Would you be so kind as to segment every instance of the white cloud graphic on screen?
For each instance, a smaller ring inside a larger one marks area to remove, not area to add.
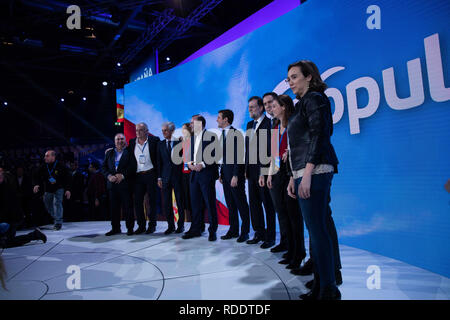
[[[162,137],[161,128],[163,123],[167,121],[167,118],[163,117],[162,113],[155,108],[153,104],[149,104],[141,100],[137,96],[132,96],[127,99],[126,104],[134,106],[131,108],[125,108],[125,117],[130,121],[136,124],[140,122],[144,122],[147,124],[150,133],[157,136]]]

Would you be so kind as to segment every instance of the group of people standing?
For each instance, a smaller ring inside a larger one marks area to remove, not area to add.
[[[226,202],[229,212],[229,231],[220,238],[226,240],[237,238],[237,242],[256,244],[262,242],[261,248],[271,248],[272,253],[286,251],[281,261],[292,273],[302,275],[314,273],[314,280],[306,285],[312,290],[301,299],[341,299],[337,285],[342,284],[340,257],[337,235],[330,208],[330,192],[333,175],[337,172],[338,159],[330,140],[333,130],[332,112],[329,99],[324,92],[326,87],[315,64],[310,61],[303,60],[289,65],[287,82],[299,101],[294,105],[291,97],[270,92],[261,97],[253,96],[248,101],[248,110],[252,120],[247,123],[247,132],[244,139],[245,147],[239,144],[241,132],[233,127],[234,113],[227,109],[218,111],[217,123],[221,133],[220,137],[205,129],[206,119],[200,115],[195,115],[182,127],[183,137],[176,139],[172,136],[176,126],[170,121],[162,126],[163,140],[148,135],[146,123],[139,123],[136,127],[137,139],[131,139],[127,147],[124,134],[117,134],[115,138],[116,149],[107,151],[102,171],[108,181],[112,211],[112,229],[107,235],[120,233],[120,211],[119,200],[123,205],[127,224],[128,234],[151,233],[155,231],[156,217],[154,209],[154,185],[162,189],[163,201],[168,223],[166,234],[184,231],[184,211],[189,207],[192,222],[190,228],[181,238],[186,239],[199,237],[204,230],[204,209],[208,211],[209,225],[209,241],[217,241],[216,179],[222,183]],[[130,209],[127,189],[133,186],[138,230],[133,232],[134,217]],[[150,195],[149,225],[146,230],[142,204],[145,191]],[[302,262],[306,255],[303,226],[305,222],[310,236],[310,259],[301,267]],[[175,229],[172,207],[172,191],[175,196],[179,216],[178,225]],[[279,244],[275,247],[277,214],[279,222],[281,238]],[[250,222],[254,231],[254,237],[249,240]],[[248,185],[248,202],[245,188],[246,180]],[[205,155],[216,160],[211,162]],[[265,151],[269,161],[263,157]],[[242,222],[239,228],[239,217]]]
[[[227,109],[218,111],[217,123],[221,132],[219,136],[205,129],[206,119],[200,115],[193,115],[190,122],[183,125],[181,138],[172,137],[176,126],[171,122],[164,123],[162,127],[163,140],[149,134],[147,124],[141,123],[136,124],[136,137],[127,143],[124,134],[118,133],[114,139],[115,147],[106,151],[104,160],[100,170],[107,181],[112,229],[105,236],[110,236],[121,233],[121,212],[125,220],[128,235],[154,233],[156,229],[156,207],[157,187],[161,190],[163,208],[169,225],[164,234],[184,232],[185,213],[191,215],[190,229],[182,235],[183,240],[198,237],[205,231],[204,212],[208,212],[209,228],[209,241],[216,241],[218,222],[216,203],[216,180],[222,183],[227,207],[229,211],[229,230],[220,239],[227,240],[235,238],[237,242],[253,245],[262,242],[261,249],[271,248],[272,252],[285,252],[281,261],[293,274],[300,275],[314,274],[314,280],[306,284],[312,291],[301,295],[301,299],[341,299],[337,285],[342,283],[338,240],[330,206],[330,192],[333,175],[337,172],[338,159],[330,140],[333,130],[333,123],[330,102],[324,92],[326,87],[315,64],[303,59],[288,66],[287,81],[298,101],[295,105],[289,96],[268,92],[261,97],[253,96],[248,101],[248,109],[251,120],[247,124],[245,137],[233,127],[234,113]],[[60,207],[56,205],[63,196],[70,197],[70,191],[65,178],[65,172],[54,159],[54,152],[47,152],[41,182],[33,188],[36,193],[45,184],[47,206],[56,219],[55,228],[60,229],[62,216]],[[304,223],[308,230],[310,259],[301,267],[301,263],[306,256],[304,236]],[[147,192],[149,198],[148,225],[144,209],[144,197]],[[276,215],[279,221],[280,243],[275,246],[276,234]],[[172,194],[177,204],[178,220],[175,226]],[[254,231],[254,237],[249,239],[250,223]],[[134,230],[136,217],[138,228]],[[248,198],[246,192],[246,180],[248,189]]]

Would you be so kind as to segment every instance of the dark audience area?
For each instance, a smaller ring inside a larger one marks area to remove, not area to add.
[[[46,150],[56,150],[57,160],[65,166],[70,171],[71,198],[63,200],[64,222],[87,221],[96,221],[109,220],[108,214],[109,210],[106,189],[106,180],[100,172],[104,152],[110,146],[106,144],[94,144],[92,145],[55,147],[51,146],[27,150],[19,149],[4,150],[0,151],[0,170],[4,171],[6,178],[13,184],[18,196],[19,202],[23,210],[24,218],[17,229],[25,229],[50,224],[54,221],[43,204],[43,190],[33,194],[33,185],[38,168],[43,164],[43,156]]]

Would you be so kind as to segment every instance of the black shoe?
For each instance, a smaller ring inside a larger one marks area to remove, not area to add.
[[[311,259],[309,259],[302,267],[295,269],[291,270],[291,272],[292,274],[304,276],[313,274],[313,264]]]
[[[186,232],[182,237],[182,239],[189,239],[197,237],[200,237],[201,235],[202,234],[192,233]]]
[[[224,240],[228,240],[234,238],[238,238],[239,236],[240,235],[232,234],[227,232],[224,236],[221,236],[221,239]]]
[[[53,230],[58,231],[61,229],[62,225],[60,224],[55,224],[53,228]]]
[[[212,232],[209,234],[208,241],[216,241],[217,239],[216,233],[214,232]]]
[[[121,230],[111,230],[104,235],[106,236],[110,236],[118,234],[121,234]]]
[[[42,231],[38,228],[36,228],[33,233],[34,240],[42,240],[44,244],[45,243],[47,242],[47,238],[45,234],[41,232]]]
[[[289,250],[288,249],[286,245],[280,243],[280,244],[270,249],[271,252],[274,253],[281,252]]]
[[[273,241],[265,241],[260,247],[260,248],[265,249],[269,248],[275,245],[275,242]]]
[[[134,234],[134,233],[133,229],[128,229],[127,232],[127,236],[130,236]]]
[[[145,227],[138,227],[138,229],[133,233],[137,235],[140,234],[144,233],[146,232]]]
[[[241,234],[237,240],[238,243],[241,243],[247,241],[249,239],[249,235],[247,234]]]
[[[255,237],[252,239],[247,241],[246,243],[249,244],[256,244],[260,242],[261,240],[262,242],[262,239]]]
[[[176,230],[175,233],[179,234],[180,233],[184,232],[184,226],[179,227],[181,226],[179,226]]]
[[[288,265],[290,263],[290,259],[284,259],[278,262],[280,264]]]
[[[321,300],[341,300],[341,294],[338,288],[336,287],[326,287],[328,288],[324,288],[318,299]]]
[[[337,270],[335,273],[336,285],[338,286],[342,285],[343,281],[342,279],[342,275],[340,270]]]
[[[319,296],[317,292],[314,292],[314,290],[311,290],[311,291],[305,294],[300,295],[299,297],[303,300],[318,300],[319,298]]]
[[[290,257],[289,252],[287,252],[283,254],[282,257],[284,259],[289,259]]]
[[[305,284],[305,287],[311,290],[313,288],[314,284],[314,279],[313,279],[309,281]]]
[[[148,226],[148,228],[146,232],[145,233],[147,234],[151,234],[155,232],[156,228],[155,226]]]
[[[301,263],[294,263],[293,262],[289,263],[286,267],[286,269],[295,269],[299,268],[300,264]]]
[[[163,233],[166,235],[168,235],[174,232],[175,230],[175,228],[169,228]]]

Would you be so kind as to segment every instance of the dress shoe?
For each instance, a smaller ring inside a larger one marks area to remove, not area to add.
[[[249,244],[256,244],[260,242],[261,240],[262,242],[262,239],[255,237],[252,239],[247,241],[246,243]]]
[[[290,254],[291,253],[287,252],[283,254],[282,257],[284,259],[289,259],[290,258]]]
[[[121,230],[111,230],[104,235],[106,236],[110,236],[118,234],[121,234]]]
[[[284,245],[280,243],[280,244],[270,249],[271,252],[274,253],[286,251],[288,250],[286,245]]]
[[[275,242],[273,241],[265,241],[260,247],[260,248],[265,249],[269,248],[273,246],[274,246]]]
[[[228,240],[234,238],[238,238],[239,236],[239,235],[228,233],[227,233],[223,236],[221,236],[221,239],[224,240]]]
[[[149,234],[151,234],[155,232],[156,228],[155,226],[148,226],[147,231],[144,233]]]
[[[179,226],[176,230],[176,231],[174,232],[178,234],[184,232],[185,228],[184,230],[184,226],[179,227],[181,226]]]
[[[286,269],[295,269],[299,268],[300,264],[301,263],[294,263],[293,262],[289,263],[286,267]]]
[[[320,300],[341,300],[341,294],[338,288],[334,286],[330,287],[325,287],[320,294],[318,298]]]
[[[169,228],[163,233],[166,235],[168,235],[174,232],[175,230],[175,228]]]
[[[214,232],[213,232],[209,234],[208,241],[216,241],[217,239],[216,233]]]
[[[318,293],[313,291],[312,289],[311,291],[305,294],[300,295],[299,297],[303,300],[318,300],[319,296],[319,294]]]
[[[127,236],[130,236],[134,234],[134,233],[133,229],[128,229],[127,234]]]
[[[249,239],[249,235],[247,234],[241,234],[237,240],[238,243],[241,243],[247,241]]]
[[[290,259],[284,259],[278,262],[280,264],[288,265],[290,263]]]
[[[303,276],[310,275],[313,273],[313,264],[311,259],[310,259],[301,267],[296,269],[292,269],[291,272],[291,273],[295,275],[299,275]]]
[[[134,232],[136,235],[140,234],[145,233],[146,229],[145,231],[145,227],[138,227],[138,229]]]
[[[60,224],[55,224],[53,228],[53,230],[58,231],[61,229],[62,225]]]
[[[38,228],[36,228],[33,233],[33,239],[36,240],[42,240],[44,244],[45,243],[47,242],[47,238],[45,234],[41,232],[42,231]]]
[[[313,279],[309,281],[305,284],[305,286],[306,288],[311,289],[313,288],[314,284],[314,279]]]
[[[335,276],[336,284],[337,286],[342,285],[343,281],[342,279],[342,275],[340,270],[338,270],[335,272]]]
[[[201,235],[202,234],[192,233],[186,232],[182,237],[182,239],[189,239],[197,237],[200,237]]]

